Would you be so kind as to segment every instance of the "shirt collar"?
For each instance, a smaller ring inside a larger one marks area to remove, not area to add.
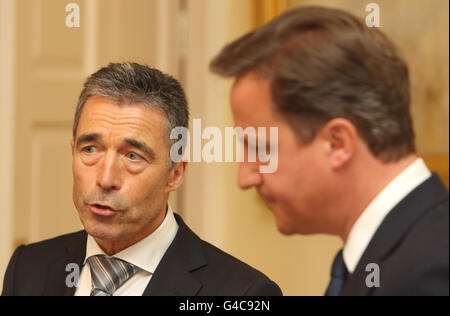
[[[114,255],[114,257],[124,260],[152,274],[153,274],[156,268],[175,237],[177,233],[179,226],[175,219],[173,211],[168,204],[167,214],[162,224],[154,232],[137,243],[129,247]],[[86,249],[86,256],[85,263],[88,258],[95,255],[106,255],[92,236],[88,235]]]
[[[363,212],[353,226],[343,250],[344,261],[349,273],[353,273],[358,263],[369,243],[384,219],[391,210],[413,190],[432,175],[422,159],[418,158],[395,178],[377,195]]]

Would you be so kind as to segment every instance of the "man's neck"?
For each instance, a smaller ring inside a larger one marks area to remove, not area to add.
[[[369,165],[365,165],[363,169],[359,168],[356,178],[363,179],[363,183],[358,183],[352,187],[352,195],[347,197],[350,201],[347,205],[347,210],[352,210],[346,214],[348,214],[340,235],[345,244],[352,228],[355,223],[367,207],[384,188],[394,179],[412,164],[417,159],[417,155],[410,155],[395,162],[385,163],[377,159],[372,161]]]
[[[113,256],[121,251],[130,247],[142,240],[151,234],[158,229],[158,228],[163,222],[167,214],[167,208],[166,211],[161,213],[160,215],[140,231],[130,237],[118,240],[106,240],[93,237],[101,249],[109,256]]]

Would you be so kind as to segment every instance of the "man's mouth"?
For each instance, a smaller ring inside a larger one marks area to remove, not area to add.
[[[89,204],[89,208],[92,213],[99,216],[111,216],[115,215],[118,211],[107,205],[94,203],[95,204]]]

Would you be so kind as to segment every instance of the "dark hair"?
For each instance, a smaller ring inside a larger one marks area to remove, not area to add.
[[[172,144],[176,140],[170,141],[170,133],[173,128],[178,127],[183,127],[188,128],[189,114],[186,98],[182,88],[178,81],[170,76],[158,70],[140,64],[127,62],[128,63],[111,63],[106,67],[102,68],[90,76],[84,84],[84,87],[79,97],[74,120],[73,129],[73,137],[75,140],[79,120],[84,106],[89,97],[94,96],[102,96],[107,98],[118,104],[131,103],[140,103],[153,108],[157,108],[162,109],[168,119],[167,130],[168,145]]]
[[[267,24],[245,35],[224,47],[218,56],[214,58],[210,65],[211,71],[226,77],[240,76],[252,72],[271,81],[271,92],[275,107],[283,116],[296,132],[302,142],[307,143],[313,140],[318,130],[330,120],[339,117],[348,119],[353,123],[373,154],[383,161],[395,161],[415,151],[413,126],[410,111],[410,85],[407,65],[388,38],[377,28],[367,27],[362,20],[342,10],[319,7],[303,7],[287,11]]]

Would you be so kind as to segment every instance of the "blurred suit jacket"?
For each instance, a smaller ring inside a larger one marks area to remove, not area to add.
[[[175,214],[179,227],[176,237],[163,257],[144,292],[144,296],[162,295],[169,296],[277,296],[282,295],[280,288],[263,274],[206,242],[202,240],[191,231],[179,216]],[[67,264],[77,263],[81,270],[85,258],[87,235],[86,231],[81,231],[53,239],[17,248],[10,261],[5,276],[2,296],[71,296],[75,294],[76,287],[66,287],[66,279],[71,271],[66,271]]]
[[[393,295],[406,295],[410,296],[427,295],[449,295],[449,193],[437,175],[433,174],[430,178],[420,185],[391,210],[384,220],[367,247],[354,272],[345,284],[342,292],[342,296],[365,295],[386,296]],[[378,264],[380,272],[380,287],[366,287],[366,279],[373,270],[366,271],[366,266],[371,263]]]

